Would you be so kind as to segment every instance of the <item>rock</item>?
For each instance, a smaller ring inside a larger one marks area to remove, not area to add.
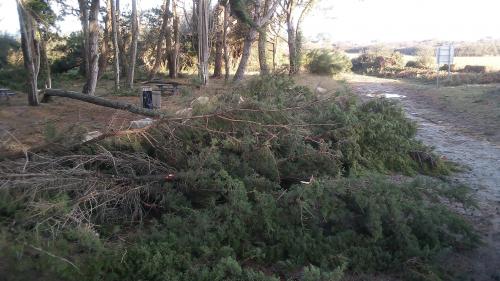
[[[83,142],[87,142],[91,140],[101,136],[103,134],[99,131],[91,131],[93,132],[88,132],[88,133],[84,135],[83,140]]]
[[[134,121],[131,121],[130,124],[129,128],[132,129],[138,129],[147,127],[153,124],[154,122],[155,121],[149,118],[147,118],[143,119]]]

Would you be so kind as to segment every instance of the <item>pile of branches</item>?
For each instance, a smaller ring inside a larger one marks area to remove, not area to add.
[[[333,93],[330,98],[320,99],[307,88],[295,85],[292,80],[281,77],[268,77],[254,80],[230,93],[213,98],[209,104],[195,106],[192,117],[161,118],[152,126],[142,129],[108,133],[86,142],[49,143],[17,160],[0,162],[0,187],[24,194],[29,203],[31,221],[44,222],[50,219],[49,228],[57,229],[68,224],[88,224],[127,219],[131,221],[141,220],[145,214],[158,212],[157,203],[162,200],[161,189],[164,182],[175,182],[177,186],[193,197],[206,199],[211,193],[218,194],[221,187],[213,184],[195,182],[203,173],[216,174],[218,169],[226,170],[243,178],[256,175],[272,189],[284,188],[322,176],[335,177],[351,175],[367,170],[394,171],[408,173],[436,171],[441,167],[434,159],[429,166],[414,157],[416,151],[429,150],[413,139],[416,126],[405,118],[401,110],[388,101],[377,101],[359,106],[352,97]],[[63,207],[58,200],[51,200],[69,195]],[[63,215],[58,213],[58,207],[64,209]]]
[[[101,260],[94,258],[95,248],[91,249],[87,267],[98,272],[85,272],[86,276],[102,276],[103,272],[113,272],[117,278],[165,280],[165,268],[180,280],[213,280],[229,274],[239,280],[275,280],[260,272],[242,270],[245,262],[286,268],[289,273],[311,264],[304,272],[325,269],[328,276],[339,276],[347,268],[357,271],[397,269],[408,258],[416,256],[427,265],[427,258],[438,254],[442,248],[474,245],[475,237],[469,226],[427,196],[436,192],[426,183],[400,187],[383,182],[366,180],[352,182],[343,179],[375,172],[413,174],[418,173],[443,174],[447,166],[438,159],[430,161],[416,155],[426,155],[434,159],[431,151],[415,140],[416,126],[406,119],[401,109],[389,101],[381,100],[360,104],[349,95],[333,94],[328,99],[321,99],[308,89],[296,85],[288,78],[268,77],[251,81],[246,85],[193,107],[191,117],[164,117],[145,129],[108,133],[84,143],[60,144],[57,150],[30,152],[18,159],[0,162],[0,214],[11,227],[56,236],[72,228],[90,229],[100,237],[108,225],[128,225],[140,222],[144,225],[161,225],[147,242],[118,251],[114,247],[103,252]],[[398,246],[387,247],[399,234],[404,233]],[[186,276],[181,274],[184,265],[192,269]],[[392,233],[395,222],[401,229],[401,233]],[[425,224],[429,231],[421,232],[419,226]]]

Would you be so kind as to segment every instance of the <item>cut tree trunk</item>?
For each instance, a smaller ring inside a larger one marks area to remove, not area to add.
[[[92,96],[76,92],[56,89],[48,89],[41,91],[43,101],[48,101],[49,97],[62,97],[74,99],[90,103],[97,105],[115,109],[122,110],[141,115],[145,116],[154,117],[164,117],[167,115],[165,113],[143,108],[130,104],[118,101],[114,101],[95,96]]]
[[[100,29],[98,20],[100,4],[100,0],[92,0],[90,8],[89,19],[88,48],[89,68],[89,72],[86,73],[86,84],[84,85],[83,92],[90,95],[94,95],[97,83],[98,74],[99,68],[99,49],[98,45],[99,35],[99,29]]]
[[[34,35],[34,23],[33,19],[29,13],[24,6],[24,2],[20,0],[17,0],[17,7],[18,11],[21,34],[21,44],[23,55],[24,62],[24,66],[27,72],[26,80],[27,78],[27,87],[28,101],[31,106],[35,106],[39,105],[37,82],[37,78],[38,74],[36,68],[36,61],[35,56],[37,55],[35,51],[36,49]]]
[[[136,60],[137,56],[138,32],[139,34],[138,25],[137,6],[137,2],[136,0],[132,0],[132,40],[130,50],[130,62],[128,74],[127,79],[127,84],[130,89],[133,89],[134,84]]]

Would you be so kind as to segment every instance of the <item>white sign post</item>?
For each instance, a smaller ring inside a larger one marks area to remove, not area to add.
[[[436,48],[437,70],[437,87],[439,87],[439,73],[440,65],[448,65],[448,79],[450,79],[451,75],[451,65],[453,64],[454,56],[454,47],[451,45],[443,45]]]

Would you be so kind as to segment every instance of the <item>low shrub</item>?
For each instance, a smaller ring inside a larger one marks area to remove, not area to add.
[[[487,71],[487,67],[485,66],[470,65],[466,65],[463,70],[463,72],[468,73],[486,73]]]
[[[26,81],[26,72],[23,67],[6,67],[8,68],[4,68],[0,69],[0,86],[3,87],[8,88],[13,90],[22,91],[27,90],[25,89]]]
[[[405,66],[405,67],[410,68],[419,68],[419,65],[417,61],[408,61]]]
[[[402,54],[395,52],[387,56],[377,55],[373,53],[366,53],[359,56],[360,57],[352,59],[352,71],[354,72],[368,74],[380,74],[389,69],[393,71],[403,69],[404,65]]]
[[[442,66],[438,69],[441,71],[446,71],[450,70],[452,72],[456,72],[457,70],[457,68],[455,64],[451,64],[450,67],[446,64]]]
[[[324,50],[314,50],[307,54],[307,66],[310,72],[315,74],[326,75],[332,75],[337,74],[348,71],[352,68],[352,64],[348,57],[344,54],[338,51],[331,51],[322,49]]]

